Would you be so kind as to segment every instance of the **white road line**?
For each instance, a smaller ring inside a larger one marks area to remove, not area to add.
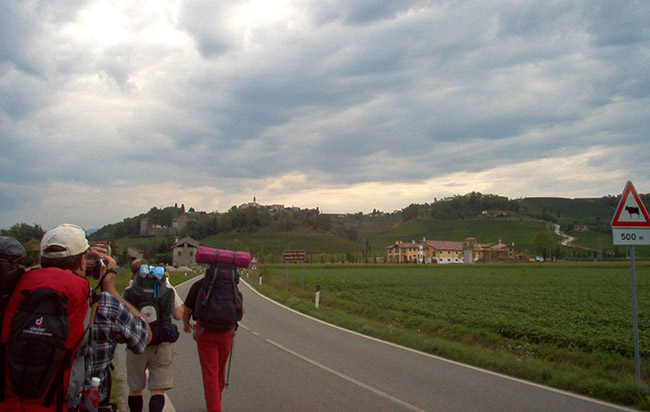
[[[406,402],[355,379],[315,361],[303,355],[281,345],[271,340],[265,339],[266,342],[294,356],[319,368],[351,383],[389,400],[415,412],[427,412],[419,408]]]
[[[165,404],[163,410],[163,412],[176,412],[176,411],[171,401],[165,392]]]

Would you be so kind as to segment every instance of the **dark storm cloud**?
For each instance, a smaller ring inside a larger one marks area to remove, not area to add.
[[[191,1],[142,3],[126,0],[111,4],[90,2],[4,2],[0,18],[0,62],[1,201],[17,210],[1,224],[17,216],[19,208],[34,204],[65,204],[57,198],[101,186],[100,194],[144,190],[145,199],[166,198],[180,192],[192,197],[197,186],[220,202],[205,209],[228,207],[254,191],[281,198],[283,193],[328,193],[323,202],[335,201],[330,188],[352,191],[366,184],[387,187],[411,187],[414,194],[426,188],[429,198],[449,195],[448,191],[493,189],[511,174],[510,190],[555,189],[558,195],[589,191],[604,195],[615,179],[632,178],[643,169],[650,146],[647,136],[650,84],[650,6],[644,1],[527,2],[431,1],[276,1]],[[357,196],[370,202],[387,200],[369,192]],[[401,207],[415,200],[393,199]],[[570,188],[566,175],[577,169]]]

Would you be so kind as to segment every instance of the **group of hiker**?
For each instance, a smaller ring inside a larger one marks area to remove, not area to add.
[[[15,238],[0,235],[0,307],[3,311],[0,335],[0,412],[116,411],[116,404],[110,400],[112,361],[118,344],[125,344],[127,350],[126,365],[129,393],[127,402],[130,412],[142,412],[144,405],[143,392],[146,386],[150,392],[148,411],[162,412],[165,402],[165,391],[173,387],[172,363],[174,356],[173,346],[179,335],[178,329],[172,320],[183,320],[183,330],[193,335],[196,342],[202,375],[206,407],[209,412],[221,411],[221,394],[225,386],[225,369],[237,323],[243,315],[242,296],[238,289],[239,278],[235,265],[215,262],[209,266],[204,277],[193,283],[184,302],[171,284],[164,266],[149,265],[145,259],[136,259],[131,264],[131,282],[121,295],[115,287],[117,263],[104,249],[90,246],[82,227],[70,224],[62,224],[46,232],[41,241],[39,265],[26,271],[26,250]],[[88,392],[92,378],[100,380],[98,402],[94,403]],[[88,277],[97,277],[97,288],[91,287]]]

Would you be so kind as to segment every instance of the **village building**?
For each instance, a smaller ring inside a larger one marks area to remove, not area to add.
[[[182,215],[172,218],[172,226],[165,226],[150,223],[149,218],[143,218],[140,220],[139,235],[144,236],[158,236],[175,235],[181,232],[189,222],[195,219],[189,215]]]
[[[519,260],[527,260],[527,252],[516,249],[514,245],[501,242],[489,244],[479,244],[475,238],[470,237],[462,241],[444,241],[423,239],[418,241],[402,242],[397,241],[392,245],[386,247],[388,263],[410,263],[433,264],[468,263],[489,263],[498,261]]]
[[[418,254],[418,245],[414,242],[408,243],[400,242],[396,241],[394,245],[386,247],[387,253],[388,263],[416,263]]]
[[[186,266],[192,268],[197,266],[195,259],[197,248],[202,245],[197,241],[189,237],[186,237],[177,241],[171,246],[172,252],[172,266],[177,267]]]
[[[144,257],[144,251],[141,250],[133,247],[128,247],[127,250],[127,255],[132,261],[138,259],[143,259]]]

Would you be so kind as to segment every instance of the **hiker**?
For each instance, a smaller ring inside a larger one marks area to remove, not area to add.
[[[171,318],[178,320],[182,319],[183,309],[183,302],[176,291],[169,282],[168,278],[165,273],[160,280],[164,284],[154,288],[146,288],[145,281],[137,277],[147,276],[153,271],[145,259],[135,259],[131,265],[131,284],[124,290],[123,297],[137,308],[147,307],[148,303],[153,304],[157,323],[149,322],[154,338],[142,354],[127,353],[126,363],[127,369],[127,380],[129,388],[128,405],[130,412],[143,412],[143,398],[142,393],[147,383],[147,369],[149,373],[148,385],[151,395],[149,402],[149,412],[162,412],[165,402],[165,391],[173,388],[173,378],[171,365],[174,356],[173,343],[178,337],[178,331],[175,325],[171,325]],[[166,334],[162,334],[162,338],[157,338],[156,327],[163,326],[173,326],[174,337],[166,339]],[[146,319],[152,311],[142,311]],[[154,297],[154,290],[158,290],[158,294]]]
[[[59,411],[78,404],[81,386],[90,382],[91,377],[99,377],[102,382],[101,399],[107,401],[109,397],[106,384],[107,373],[117,342],[124,343],[133,351],[143,352],[150,337],[149,327],[138,312],[124,304],[114,288],[116,262],[100,248],[90,248],[83,229],[73,224],[62,224],[45,233],[40,244],[40,268],[34,268],[22,276],[10,298],[4,313],[1,340],[6,351],[6,367],[1,370],[9,373],[9,379],[1,380],[9,384],[4,389],[4,403],[0,404],[0,410],[30,412]],[[92,257],[104,259],[100,269],[102,293],[94,293],[85,275],[88,260]],[[55,337],[57,342],[46,339],[37,340],[43,336]],[[89,331],[93,320],[91,340]],[[46,377],[41,381],[35,378]]]
[[[106,404],[110,396],[110,371],[112,367],[112,362],[117,344],[125,343],[129,351],[136,353],[142,353],[152,338],[152,333],[147,322],[137,309],[123,299],[115,287],[116,271],[117,264],[113,258],[103,254],[107,251],[97,247],[89,248],[89,255],[101,259],[105,262],[106,270],[102,265],[99,284],[101,290],[98,308],[94,321],[93,332],[93,344],[91,348],[91,376],[100,378],[102,382],[100,388],[100,405]]]
[[[25,271],[25,265],[27,262],[27,254],[22,244],[14,238],[9,236],[0,236],[0,311],[4,312],[5,307],[11,294],[15,288],[16,284]],[[2,316],[0,316],[0,326],[2,323]]]
[[[234,266],[215,263],[208,268],[205,276],[192,285],[185,300],[183,316],[184,332],[192,333],[197,343],[197,347],[202,374],[205,401],[208,412],[221,412],[221,396],[226,384],[225,368],[232,349],[234,334],[244,311],[241,294],[236,287],[240,279]],[[228,318],[213,322],[208,316],[221,313],[232,313]],[[191,317],[198,321],[194,326],[191,322]],[[210,313],[206,317],[200,313]],[[203,304],[206,310],[201,309]],[[219,308],[224,310],[214,310]]]

